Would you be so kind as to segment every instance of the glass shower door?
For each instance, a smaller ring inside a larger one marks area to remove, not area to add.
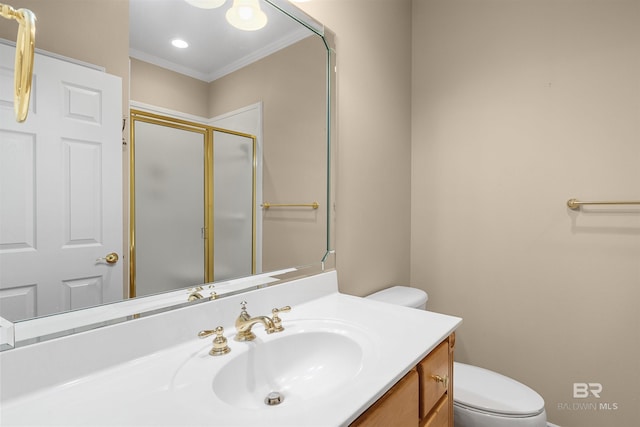
[[[138,119],[133,122],[135,139],[135,203],[135,290],[135,296],[142,296],[205,283],[205,152],[206,131],[176,125],[148,122]]]
[[[247,135],[219,129],[213,129],[213,167],[214,200],[213,204],[214,244],[213,276],[216,281],[255,274],[256,228],[255,217],[256,195],[256,139]]]

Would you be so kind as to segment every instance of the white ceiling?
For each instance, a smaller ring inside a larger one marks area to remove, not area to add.
[[[294,20],[261,0],[262,10],[267,14],[268,24],[259,31],[243,31],[231,26],[224,17],[227,10],[231,7],[233,0],[227,0],[222,7],[215,9],[201,9],[190,5],[183,0],[130,0],[130,53],[131,57],[147,62],[208,82],[223,76],[298,41],[312,33]],[[175,38],[180,38],[188,42],[190,46],[186,49],[179,49],[172,46],[170,41]]]

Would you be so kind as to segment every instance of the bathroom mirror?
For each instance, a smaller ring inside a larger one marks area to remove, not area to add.
[[[331,208],[331,128],[334,124],[333,118],[335,58],[332,33],[285,0],[260,0],[260,7],[267,12],[269,19],[267,26],[293,24],[298,34],[297,42],[279,47],[271,40],[271,45],[241,67],[242,59],[227,59],[235,63],[218,75],[213,74],[208,91],[216,94],[205,112],[183,111],[180,106],[159,104],[136,86],[140,81],[148,83],[158,76],[145,76],[144,69],[156,64],[131,56],[132,68],[138,67],[137,78],[132,69],[130,99],[137,102],[136,107],[183,113],[208,119],[227,120],[224,127],[234,127],[229,115],[240,109],[258,104],[262,110],[262,197],[256,204],[270,203],[272,207],[258,211],[262,227],[262,268],[250,277],[234,277],[219,283],[192,283],[186,288],[118,302],[55,314],[12,322],[0,321],[0,329],[5,348],[24,345],[64,334],[73,333],[207,300],[213,291],[219,297],[277,283],[332,267]],[[308,52],[311,46],[319,51],[322,58],[321,68],[313,71],[314,80],[307,80],[313,73],[296,73],[302,69],[295,65],[283,65],[277,61],[295,52]],[[248,56],[249,36],[257,32],[235,30],[236,39],[232,40],[229,25],[224,23],[226,34],[220,37],[225,45]],[[300,87],[307,86],[322,94],[318,102],[305,99],[314,117],[306,119],[296,114],[303,110],[299,105]],[[305,230],[310,224],[321,228],[322,232],[312,243],[305,238]],[[321,181],[322,194],[305,192],[311,178]],[[318,202],[318,209],[293,207],[278,209],[277,204],[309,204]],[[15,2],[14,7],[31,7],[37,14],[36,0]],[[225,56],[213,51],[216,39],[198,43],[210,48],[215,58]],[[40,14],[37,21],[44,27],[53,27],[45,15]],[[0,28],[0,37],[11,40],[12,29]],[[196,9],[181,0],[172,0],[173,4]],[[156,5],[162,1],[130,0],[130,5],[140,1]],[[313,158],[309,158],[309,141],[313,141]],[[123,199],[129,199],[126,181],[123,190]],[[127,248],[123,248],[122,261],[128,262]],[[222,9],[228,9],[233,3],[228,0]],[[243,80],[243,74],[250,75],[250,80]],[[223,81],[230,81],[232,85],[222,86]],[[178,20],[176,7],[172,18]],[[302,29],[309,37],[298,35]],[[170,27],[157,22],[159,28]],[[177,65],[176,59],[165,60]],[[122,151],[125,160],[128,147]],[[60,31],[69,31],[61,25]]]

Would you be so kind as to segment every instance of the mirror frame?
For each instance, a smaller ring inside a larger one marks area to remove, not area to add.
[[[167,293],[135,298],[113,303],[24,320],[14,323],[0,317],[0,352],[61,337],[133,320],[209,301],[283,283],[327,271],[335,268],[334,231],[333,223],[334,187],[333,173],[335,161],[332,154],[336,141],[336,65],[335,34],[287,0],[263,0],[311,31],[321,38],[326,48],[326,95],[325,99],[326,127],[326,182],[327,186],[326,221],[326,246],[324,256],[316,263],[220,282],[203,284],[202,287],[182,289]],[[216,288],[216,298],[184,298],[204,290],[203,287]]]

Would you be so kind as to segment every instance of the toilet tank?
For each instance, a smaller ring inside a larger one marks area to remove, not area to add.
[[[403,286],[393,286],[374,293],[366,297],[366,298],[392,304],[425,310],[428,299],[428,295],[424,290]]]

